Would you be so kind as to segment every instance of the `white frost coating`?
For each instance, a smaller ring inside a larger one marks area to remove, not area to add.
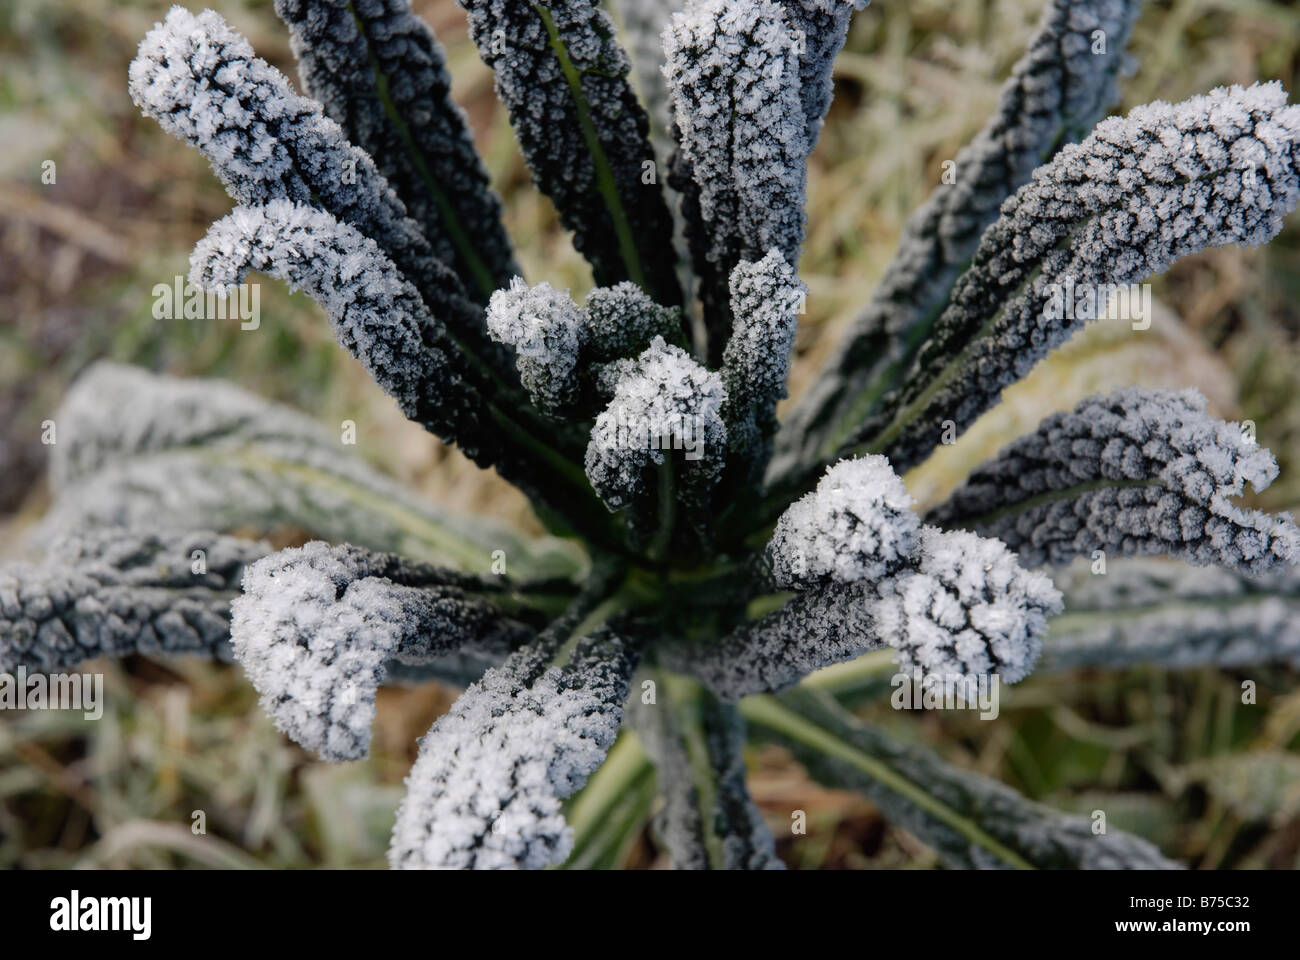
[[[668,850],[673,869],[785,869],[784,863],[776,856],[774,838],[747,789],[744,756],[746,727],[735,707],[705,694],[695,701],[643,704],[638,697],[631,700],[631,719],[646,754],[651,758],[664,804],[655,821],[655,831]],[[693,759],[687,742],[703,742],[704,756]],[[717,840],[721,860],[717,860],[710,838]]]
[[[520,379],[535,406],[547,412],[558,413],[573,403],[579,391],[578,367],[579,353],[586,340],[587,326],[583,312],[571,298],[568,290],[557,290],[546,282],[530,285],[520,277],[514,277],[507,288],[493,292],[487,310],[487,329],[493,339],[514,348]]]
[[[275,11],[289,28],[290,46],[298,60],[301,85],[375,162],[404,201],[439,259],[454,267],[466,289],[487,294],[519,272],[502,220],[501,201],[489,186],[489,176],[475,147],[466,115],[452,97],[445,52],[428,25],[411,11],[410,0],[276,0]],[[455,229],[464,233],[464,244],[451,239]],[[397,120],[382,105],[388,101]]]
[[[1015,683],[1030,673],[1040,653],[1048,615],[1061,609],[1061,596],[1045,574],[1021,569],[1014,554],[998,540],[983,538],[965,531],[944,531],[928,526],[921,529],[916,571],[885,579],[878,586],[880,599],[874,609],[877,626],[886,641],[900,652],[894,661],[904,669],[918,668],[927,673],[963,675],[997,673],[1004,682]]]
[[[406,781],[408,793],[399,809],[388,860],[394,869],[537,869],[564,862],[574,842],[561,810],[561,801],[582,787],[591,773],[601,764],[621,725],[633,661],[621,639],[605,633],[580,641],[568,665],[538,673],[534,651],[526,647],[467,689],[447,714],[437,720],[422,741],[419,756]]]
[[[244,567],[269,552],[267,545],[201,531],[148,531],[114,528],[90,531],[80,530],[54,542],[41,564],[13,564],[0,568],[0,672],[11,673],[20,666],[39,673],[67,670],[92,657],[134,654],[199,655],[229,660],[229,607]]]
[[[611,401],[596,421],[585,457],[586,472],[593,488],[611,510],[619,509],[646,492],[646,468],[663,463],[666,450],[685,451],[680,460],[680,496],[686,502],[701,503],[720,476],[725,456],[727,433],[721,414],[726,395],[719,375],[704,368],[685,351],[658,338],[636,360],[618,361],[610,366],[617,377]]]
[[[240,204],[255,205],[278,199],[321,205],[374,240],[420,288],[439,285],[441,273],[426,240],[367,153],[348,143],[339,125],[323,115],[320,104],[297,94],[286,76],[255,55],[251,45],[211,9],[196,15],[177,5],[146,35],[129,69],[129,88],[134,103],[168,132],[200,149],[232,196]]]
[[[829,468],[815,490],[794,503],[780,516],[767,550],[776,584],[785,589],[809,588],[828,581],[844,584],[878,580],[900,569],[916,550],[921,520],[912,509],[914,501],[884,456],[871,455],[857,459],[845,460]]]
[[[303,289],[325,309],[340,344],[357,357],[380,386],[395,399],[404,414],[452,443],[460,438],[463,416],[472,394],[452,367],[444,328],[435,322],[417,292],[371,239],[319,209],[275,199],[262,207],[239,207],[212,225],[191,256],[191,281],[206,289],[227,289],[240,282],[249,269],[262,271]]]
[[[800,98],[799,58],[795,33],[781,5],[769,0],[692,0],[664,32],[665,73],[681,138],[681,149],[699,189],[699,210],[708,231],[706,258],[720,273],[724,285],[732,267],[742,258],[757,260],[775,246],[791,264],[796,262],[803,241],[807,143],[803,103]]]
[[[1083,309],[1062,316],[1054,307],[1063,287],[1137,283],[1170,267],[1176,260],[1205,249],[1231,244],[1258,245],[1274,237],[1300,198],[1300,105],[1288,105],[1284,89],[1276,83],[1224,87],[1173,105],[1158,101],[1102,121],[1082,143],[1067,145],[1003,206],[1000,218],[984,232],[970,268],[961,276],[930,340],[919,351],[908,381],[881,416],[868,419],[859,435],[868,436],[889,425],[896,413],[933,388],[923,407],[892,426],[899,435],[884,451],[899,470],[910,466],[934,448],[946,418],[963,428],[998,400],[1003,387],[1025,376],[1035,363],[1093,318]]]
[[[484,62],[493,69],[496,93],[506,108],[517,140],[539,189],[550,197],[565,228],[572,231],[574,245],[591,264],[596,283],[606,286],[637,277],[631,261],[638,261],[648,290],[662,303],[680,303],[671,242],[672,220],[659,185],[643,181],[644,163],[656,161],[647,137],[649,122],[628,81],[631,63],[618,42],[614,26],[600,0],[547,0],[546,4],[513,0],[456,0],[466,13],[470,33]],[[619,227],[608,199],[610,188],[616,195],[627,230]],[[597,139],[604,163],[594,160],[587,136]],[[577,73],[578,94],[571,83],[571,73]]]
[[[945,526],[963,525],[1003,539],[1030,565],[1061,564],[1099,549],[1126,555],[1170,554],[1195,564],[1218,564],[1256,574],[1300,561],[1300,531],[1288,513],[1273,515],[1234,504],[1248,484],[1261,491],[1278,475],[1277,461],[1267,449],[1246,440],[1241,425],[1219,421],[1205,414],[1205,399],[1195,390],[1177,391],[1130,388],[1083,400],[1074,411],[1055,414],[974,471],[969,480],[929,517]]]
[[[68,391],[54,417],[59,426],[59,442],[51,446],[50,475],[56,495],[124,461],[139,457],[155,458],[171,449],[219,444],[237,437],[247,443],[298,443],[304,446],[337,446],[337,437],[326,432],[323,427],[290,409],[270,403],[230,383],[217,380],[186,380],[157,374],[128,365],[101,360],[81,373]]]
[[[761,447],[776,428],[776,404],[784,398],[800,308],[807,290],[779,250],[773,248],[759,262],[741,261],[732,271],[729,282],[733,325],[723,356],[723,378],[729,400],[724,415],[733,452],[753,453]]]
[[[624,282],[611,287],[598,287],[589,292],[585,308],[589,345],[594,359],[601,361],[640,353],[657,336],[672,338],[680,329],[680,309],[658,306],[636,283]]]
[[[651,122],[652,137],[658,149],[668,143],[671,123],[668,94],[662,72],[664,56],[661,37],[673,13],[682,9],[687,0],[613,0],[623,29],[626,49],[632,61],[636,90]]]
[[[1192,567],[1171,559],[1109,559],[1104,576],[1092,573],[1092,561],[1083,558],[1056,578],[1066,596],[1066,613],[1054,619],[1045,645],[1042,669],[1060,670],[1091,666],[1115,668],[1131,664],[1152,664],[1175,670],[1211,665],[1229,669],[1268,663],[1282,663],[1300,667],[1300,568],[1290,567],[1257,578],[1216,567]]]
[[[843,583],[826,578],[800,591],[777,611],[747,623],[717,643],[704,646],[683,645],[670,654],[674,667],[694,673],[724,699],[733,700],[755,693],[780,691],[813,671],[887,645],[895,647],[900,668],[949,675],[998,674],[1003,682],[1014,683],[1028,674],[1039,656],[1048,616],[1061,609],[1061,596],[1045,574],[1021,569],[1015,556],[1001,542],[966,532],[921,527],[911,558],[900,569],[876,581],[861,579]],[[860,572],[858,557],[847,568],[852,576]],[[823,557],[824,563],[839,556],[832,552]]]
[[[1113,828],[1102,834],[1093,833],[1093,820],[1079,815],[1067,815],[1031,801],[1001,783],[950,764],[923,747],[894,740],[877,725],[862,724],[826,696],[799,689],[783,698],[804,720],[850,744],[918,789],[921,795],[938,799],[949,811],[978,826],[985,838],[995,839],[1001,850],[916,803],[916,794],[903,794],[857,767],[778,733],[775,739],[786,744],[819,781],[830,785],[860,789],[894,823],[913,833],[938,853],[946,866],[957,869],[1002,869],[1017,865],[1005,854],[1042,869],[1175,869],[1181,865],[1164,858],[1157,847],[1143,839]]]
[[[798,683],[805,676],[825,666],[849,660],[885,644],[873,621],[873,605],[877,594],[870,583],[829,584],[798,592],[777,611],[743,625],[721,640],[707,645],[683,644],[680,648],[666,647],[660,654],[668,668],[694,674],[721,698],[733,702],[751,694],[781,691]]]
[[[231,638],[235,654],[277,726],[298,744],[328,760],[353,760],[367,755],[376,705],[376,690],[386,679],[385,662],[394,659],[417,665],[471,643],[504,648],[527,640],[531,633],[455,587],[464,580],[444,570],[406,562],[391,554],[373,554],[348,546],[336,547],[317,541],[269,556],[246,569],[243,581],[244,595],[232,602]]]
[[[806,139],[810,152],[819,138],[825,116],[833,97],[833,64],[847,37],[852,13],[866,8],[871,0],[778,0],[786,11],[793,28],[802,34],[802,52],[800,58],[801,94],[806,122]]]
[[[527,580],[572,575],[582,564],[572,547],[556,539],[530,540],[503,523],[437,506],[417,496],[340,446],[338,433],[295,410],[266,401],[230,383],[217,380],[175,378],[124,365],[100,361],[79,375],[53,416],[59,427],[59,442],[49,448],[54,504],[31,539],[39,544],[66,533],[107,526],[138,529],[199,527],[218,531],[298,528],[317,538],[398,553],[480,573],[488,573],[494,548],[506,551],[512,573]]]
[[[786,422],[776,457],[780,469],[789,469],[794,456],[818,457],[830,426],[843,417],[861,417],[849,412],[868,388],[881,381],[890,384],[907,371],[907,360],[920,334],[943,307],[955,279],[975,251],[982,233],[997,217],[1000,203],[1063,145],[1085,137],[1118,96],[1116,79],[1128,57],[1124,50],[1142,0],[1048,0],[1038,27],[1001,91],[997,110],[973,140],[954,157],[955,183],[940,185],[908,219],[896,253],[866,306]],[[1106,53],[1093,53],[1098,32],[1105,38]]]
[[[487,311],[487,329],[493,339],[514,349],[519,376],[534,405],[551,414],[564,415],[581,399],[582,387],[581,369],[592,365],[598,385],[607,396],[613,389],[614,369],[607,363],[642,352],[656,336],[671,337],[680,329],[680,309],[660,307],[633,282],[591,289],[585,308],[574,303],[568,290],[558,290],[545,282],[530,285],[517,276],[508,287],[492,294]],[[597,367],[605,363],[604,373]]]

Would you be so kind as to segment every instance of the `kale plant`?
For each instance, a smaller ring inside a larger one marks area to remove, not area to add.
[[[895,261],[811,389],[778,421],[806,289],[799,279],[807,163],[831,104],[833,63],[864,0],[626,0],[459,0],[534,178],[591,266],[596,286],[583,297],[522,274],[435,37],[404,0],[275,0],[298,59],[303,96],[215,13],[174,8],[144,39],[128,76],[139,109],[205,155],[237,204],[194,248],[191,281],[225,293],[255,270],[302,289],[322,307],[336,337],[412,420],[524,491],[550,535],[538,539],[422,503],[342,452],[321,426],[227,385],[177,380],[105,363],[84,374],[60,410],[45,558],[0,572],[0,669],[61,670],[93,656],[146,652],[234,657],[282,732],[329,761],[366,756],[380,686],[439,678],[465,690],[422,740],[391,839],[394,868],[608,866],[649,818],[678,868],[779,868],[772,834],[746,790],[743,749],[750,737],[783,744],[825,783],[860,789],[953,867],[1171,867],[1151,842],[1046,808],[861,722],[833,695],[874,684],[880,650],[906,673],[1019,681],[1038,667],[1299,663],[1295,522],[1237,502],[1275,479],[1277,463],[1241,426],[1212,419],[1196,391],[1122,390],[1046,418],[922,518],[900,477],[998,402],[1002,391],[1104,309],[1082,293],[1139,283],[1201,249],[1267,242],[1300,200],[1300,113],[1277,83],[1235,86],[1109,118],[1138,0],[1051,0],[991,119],[955,160],[955,174],[909,220]],[[288,525],[320,538],[280,552],[240,534]],[[1043,568],[1111,555],[1112,575],[1062,571],[1060,591]]]

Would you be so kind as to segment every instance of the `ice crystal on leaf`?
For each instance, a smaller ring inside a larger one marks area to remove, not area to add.
[[[492,605],[468,594],[474,582],[452,572],[409,562],[390,554],[375,554],[352,547],[333,547],[319,541],[269,556],[249,567],[243,578],[243,594],[233,603],[231,635],[234,652],[278,727],[301,745],[333,760],[357,759],[367,753],[377,690],[386,677],[385,665],[390,659],[417,665],[467,646],[489,651],[508,650],[530,639],[533,632],[501,615]]]
[[[621,638],[606,632],[581,639],[566,666],[549,666],[544,644],[524,648],[467,690],[447,714],[434,723],[407,780],[408,796],[399,809],[389,858],[395,868],[539,868],[563,862],[573,843],[559,803],[581,787],[602,761],[621,724],[630,675],[636,660]]]
[[[586,455],[586,471],[593,487],[611,510],[621,507],[647,493],[647,471],[670,458],[681,467],[681,496],[699,506],[719,477],[725,457],[727,429],[721,415],[725,394],[720,376],[707,370],[682,350],[657,337],[637,359],[614,366],[607,381],[612,385],[612,399],[596,420]]]
[[[1234,504],[1248,485],[1263,491],[1278,474],[1274,455],[1247,437],[1240,425],[1215,420],[1205,413],[1205,399],[1192,389],[1180,392],[1130,388],[1106,397],[1090,397],[1069,413],[1055,414],[972,473],[970,480],[930,516],[944,526],[968,526],[1006,541],[1029,565],[1062,564],[1100,549],[1123,555],[1172,555],[1197,564],[1213,564],[1257,574],[1295,563],[1300,556],[1300,531],[1288,514],[1273,516]]]
[[[54,543],[41,564],[0,566],[0,672],[11,673],[20,666],[36,672],[59,672],[98,656],[122,657],[129,654],[196,655],[229,659],[229,607],[238,590],[243,567],[267,553],[266,545],[200,531],[163,532],[108,528],[69,536]]]

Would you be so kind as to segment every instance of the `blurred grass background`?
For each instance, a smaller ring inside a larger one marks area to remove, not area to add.
[[[137,114],[126,93],[126,67],[141,37],[167,10],[164,0],[6,0],[0,7],[0,267],[0,560],[47,504],[40,430],[73,376],[95,359],[109,357],[177,374],[224,377],[332,422],[354,419],[361,455],[437,501],[535,526],[523,497],[404,420],[332,338],[311,301],[263,281],[261,330],[244,334],[232,323],[153,319],[151,288],[187,271],[192,244],[233,204],[198,154]],[[237,667],[137,659],[92,666],[106,675],[107,708],[97,723],[66,713],[0,714],[0,865],[25,867],[380,866],[415,741],[455,695],[439,685],[384,691],[371,760],[340,766],[317,763],[274,731]],[[900,716],[882,704],[862,706],[862,715],[1064,810],[1106,809],[1110,824],[1137,832],[1194,866],[1294,868],[1300,864],[1300,691],[1295,670],[1250,670],[1259,687],[1258,705],[1241,705],[1239,673],[1144,671],[1035,677],[1004,694],[998,723],[942,713]],[[876,0],[858,19],[837,68],[837,98],[810,170],[808,240],[801,270],[811,290],[791,385],[796,396],[879,279],[906,217],[938,182],[942,164],[981,127],[1039,15],[1041,0]],[[1255,501],[1276,510],[1300,504],[1300,405],[1294,396],[1300,355],[1300,215],[1293,215],[1282,235],[1263,249],[1216,251],[1186,260],[1154,284],[1162,311],[1144,334],[1102,322],[1046,362],[953,446],[907,477],[922,502],[938,499],[978,460],[1045,415],[1095,391],[1129,383],[1198,386],[1219,415],[1256,420],[1260,441],[1279,455],[1283,477]],[[1165,0],[1148,4],[1130,45],[1138,70],[1123,83],[1122,110],[1153,99],[1177,100],[1220,84],[1279,78],[1296,98],[1300,71],[1300,10],[1285,0]],[[781,750],[764,748],[752,756],[752,792],[772,821],[784,860],[799,868],[928,867],[934,862],[922,846],[855,795],[818,788]],[[591,280],[546,201],[533,187],[453,0],[416,1],[448,50],[458,99],[468,111],[528,276],[585,291]],[[262,56],[296,79],[286,34],[267,0],[209,0]],[[629,867],[664,866],[647,836],[629,853]],[[794,809],[808,812],[808,835],[787,836]],[[188,829],[195,810],[207,813],[208,836],[196,839]],[[56,161],[56,183],[40,181],[45,160]]]

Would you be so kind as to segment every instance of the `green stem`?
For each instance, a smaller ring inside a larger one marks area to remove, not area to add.
[[[481,572],[491,562],[490,549],[482,544],[468,539],[424,516],[399,501],[342,477],[310,466],[279,459],[250,448],[236,451],[213,450],[205,455],[228,464],[232,462],[251,470],[288,478],[304,487],[331,492],[369,512],[389,520],[408,533],[412,541],[424,549],[418,551],[468,572]],[[511,562],[523,571],[525,577],[544,575],[545,571],[533,567],[531,559],[522,547],[515,545]]]
[[[670,452],[665,452],[664,458],[657,471],[658,485],[658,526],[654,537],[647,550],[649,558],[655,563],[663,563],[672,540],[672,536],[676,518],[676,505],[675,472]]]
[[[718,789],[713,763],[709,750],[708,737],[701,714],[702,698],[706,695],[701,684],[689,677],[661,672],[658,678],[672,712],[674,733],[679,737],[688,759],[692,782],[695,788],[704,850],[711,869],[725,869],[725,857],[722,838],[716,832]]]
[[[825,692],[837,696],[844,696],[881,691],[888,688],[888,681],[900,668],[893,662],[897,652],[891,648],[869,652],[852,660],[832,665],[818,670],[801,680],[801,687]]]
[[[539,648],[553,650],[552,665],[558,667],[566,665],[579,642],[618,613],[634,604],[634,596],[627,586],[627,569],[616,561],[604,560],[594,565],[591,576],[566,611],[539,636],[537,642]]]
[[[625,729],[608,754],[605,763],[592,775],[587,784],[568,804],[565,817],[574,833],[573,849],[564,869],[585,869],[615,865],[623,859],[629,846],[643,828],[656,792],[653,766],[634,732]]]

